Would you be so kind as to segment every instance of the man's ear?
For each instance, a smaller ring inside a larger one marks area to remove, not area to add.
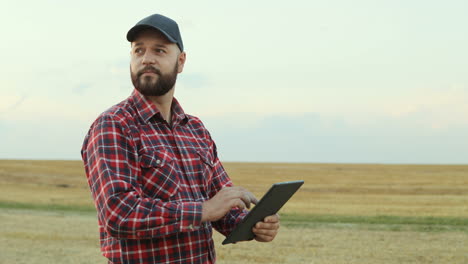
[[[182,72],[185,64],[186,58],[186,54],[185,52],[181,52],[178,57],[178,67],[177,72],[180,73]]]

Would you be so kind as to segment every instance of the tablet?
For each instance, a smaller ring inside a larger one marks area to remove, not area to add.
[[[267,216],[276,214],[280,209],[292,196],[301,186],[305,182],[301,180],[302,181],[295,181],[275,183],[254,207],[234,229],[226,238],[222,243],[223,245],[240,241],[253,240],[254,236],[252,229],[256,223],[263,220]]]

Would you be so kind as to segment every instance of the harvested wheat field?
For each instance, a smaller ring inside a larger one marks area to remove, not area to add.
[[[305,184],[280,212],[282,223],[280,233],[273,243],[244,242],[225,246],[220,245],[223,238],[219,233],[215,235],[218,263],[437,263],[468,263],[468,165],[393,165],[345,164],[225,163],[225,167],[235,184],[246,187],[260,198],[274,182],[303,179]],[[32,161],[0,160],[0,263],[107,263],[99,252],[97,222],[81,161]]]

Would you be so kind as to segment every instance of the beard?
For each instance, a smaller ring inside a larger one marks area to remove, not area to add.
[[[155,68],[151,66],[147,66],[141,70],[134,74],[130,68],[131,78],[132,82],[135,88],[142,94],[146,96],[160,96],[164,95],[172,89],[175,85],[177,77],[178,61],[171,73],[166,74],[162,74],[160,70]],[[153,76],[141,76],[148,71],[152,72],[158,75],[157,79]]]

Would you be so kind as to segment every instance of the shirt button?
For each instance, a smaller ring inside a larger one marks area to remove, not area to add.
[[[193,229],[193,225],[191,223],[188,227],[189,229]]]
[[[159,164],[161,163],[161,160],[157,159],[159,160],[156,160],[156,163]]]

